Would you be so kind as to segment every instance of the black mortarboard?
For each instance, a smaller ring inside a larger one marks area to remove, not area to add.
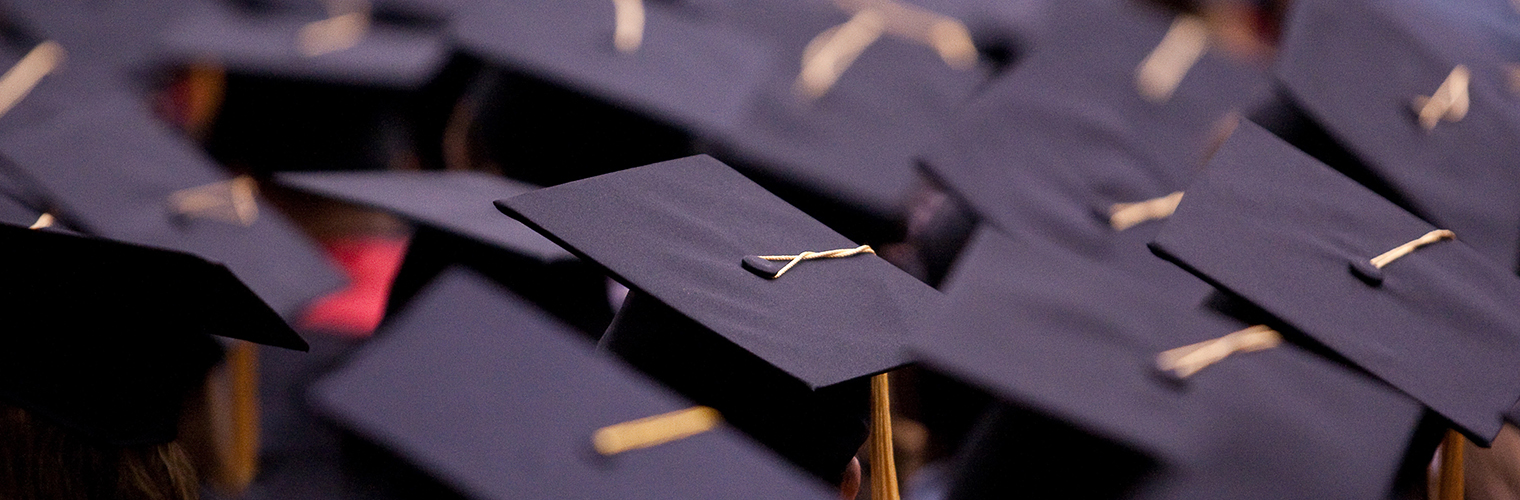
[[[444,273],[384,329],[389,332],[365,346],[343,367],[317,384],[312,394],[322,411],[347,427],[392,450],[472,498],[829,498],[827,488],[721,424],[709,431],[659,445],[603,456],[592,443],[600,429],[650,416],[664,415],[690,406],[619,363],[568,337],[568,328],[479,276],[455,268]]]
[[[735,128],[727,129],[714,140],[712,154],[746,172],[784,198],[851,238],[880,242],[898,239],[905,216],[906,201],[915,183],[914,156],[946,127],[953,115],[989,76],[968,39],[962,40],[965,53],[941,54],[930,44],[899,35],[900,26],[922,22],[927,16],[939,26],[965,27],[957,20],[913,6],[914,14],[901,14],[911,3],[895,3],[903,8],[844,10],[833,2],[805,0],[770,0],[759,2],[732,2],[712,10],[739,31],[751,33],[764,42],[773,60],[751,107]],[[843,70],[825,85],[812,78],[825,66]],[[838,61],[820,65],[825,53],[837,53]],[[858,43],[868,44],[853,58],[849,46]]]
[[[192,252],[225,263],[263,299],[287,317],[298,314],[306,302],[339,286],[342,281],[320,252],[281,215],[259,199],[250,178],[227,179],[193,144],[156,121],[142,104],[104,78],[74,78],[67,72],[48,76],[0,120],[0,155],[5,178],[25,185],[33,209],[47,211],[68,227],[86,234]]]
[[[157,61],[159,46],[157,38],[164,27],[168,26],[180,12],[185,3],[178,0],[148,0],[129,2],[97,2],[89,0],[10,0],[2,8],[7,19],[3,22],[24,25],[24,29],[35,36],[56,41],[68,49],[70,64],[98,66],[127,77],[143,77]],[[146,83],[128,79],[127,84]]]
[[[447,117],[465,76],[473,70],[473,62],[454,57],[439,23],[388,15],[387,3],[367,0],[281,1],[198,0],[183,7],[184,13],[160,34],[162,64],[226,70],[213,86],[220,106],[207,138],[207,150],[224,163],[259,172],[294,170],[380,169],[408,158],[432,165],[441,162],[439,145]]]
[[[1213,158],[1206,173],[1192,185],[1152,246],[1155,251],[1221,288],[1239,296],[1420,401],[1444,417],[1475,442],[1485,446],[1499,432],[1502,414],[1520,399],[1520,377],[1513,371],[1520,357],[1520,285],[1520,279],[1466,244],[1460,232],[1454,241],[1443,241],[1437,229],[1249,122],[1242,124]],[[1401,257],[1395,250],[1412,251]]]
[[[392,212],[421,226],[409,245],[407,255],[393,283],[386,309],[389,315],[401,309],[409,299],[448,265],[466,265],[592,335],[600,336],[613,316],[607,298],[605,278],[600,271],[589,268],[567,251],[522,224],[505,223],[492,201],[524,193],[537,187],[482,173],[470,172],[323,172],[319,173],[282,173],[276,177],[282,185]]]
[[[1168,23],[1179,22],[1158,9],[1130,1],[1065,2],[1054,8],[1051,33],[1014,69],[976,98],[923,161],[927,173],[966,203],[980,217],[1006,231],[1034,230],[1069,235],[1074,250],[1086,244],[1097,245],[1111,234],[1109,209],[1114,205],[1158,198],[1180,190],[1200,166],[1207,146],[1229,111],[1265,96],[1266,75],[1209,51],[1175,77],[1181,78],[1163,100],[1145,96],[1138,87],[1136,73],[1150,54],[1157,53],[1168,36]],[[1072,232],[1073,223],[1092,231]]]
[[[486,60],[596,98],[687,129],[703,131],[730,128],[742,117],[765,70],[774,64],[753,35],[732,31],[661,2],[642,2],[638,42],[625,52],[614,45],[618,2],[565,2],[553,0],[535,0],[512,2],[478,2],[467,6],[451,29],[460,46]]]
[[[728,420],[821,477],[835,479],[863,440],[866,403],[864,377],[905,364],[899,337],[908,321],[935,309],[938,293],[872,254],[801,262],[777,279],[767,279],[747,267],[769,267],[757,257],[858,247],[711,157],[695,156],[628,170],[532,192],[497,202],[498,207],[588,260],[604,266],[611,275],[634,290],[602,342],[637,367],[695,400],[724,412]]]
[[[550,185],[692,154],[691,135],[704,136],[735,126],[752,103],[752,98],[768,68],[774,64],[761,41],[693,14],[692,6],[637,0],[613,2],[567,2],[537,0],[513,2],[480,2],[465,8],[452,29],[459,46],[496,68],[482,78],[471,130],[485,157],[509,176],[542,185]]]
[[[375,19],[368,10],[355,9],[352,27],[338,21],[345,13],[329,13],[318,7],[315,12],[307,13],[297,9],[250,9],[219,0],[189,2],[179,19],[161,33],[163,56],[167,61],[218,64],[235,73],[280,77],[287,79],[382,88],[415,89],[427,83],[442,69],[448,58],[450,50],[442,35],[413,27],[397,26]],[[363,5],[363,1],[330,3]],[[331,23],[325,30],[323,22]]]
[[[1456,231],[1466,243],[1513,272],[1520,254],[1520,193],[1510,187],[1520,183],[1520,169],[1515,168],[1514,154],[1520,147],[1520,97],[1511,90],[1511,66],[1520,47],[1520,14],[1503,0],[1467,0],[1446,2],[1305,0],[1293,3],[1275,70],[1284,94],[1276,109],[1260,114],[1262,125],[1321,161],[1355,179],[1431,223]],[[1436,106],[1422,106],[1434,95]]]
[[[1024,477],[1028,482],[1008,481],[1018,491],[1066,495],[1072,486],[1064,481],[1081,476],[1087,487],[1127,489],[1140,498],[1385,498],[1399,474],[1424,409],[1418,403],[1374,378],[1289,343],[1260,352],[1234,355],[1179,381],[1158,372],[1157,357],[1162,351],[1219,337],[1251,326],[1246,317],[1233,317],[1215,309],[1211,287],[1148,253],[1142,241],[1109,236],[1115,243],[1103,256],[1084,255],[1040,240],[1040,235],[1009,236],[987,228],[974,237],[951,279],[945,308],[912,343],[926,364],[987,389],[1033,421],[1047,421],[1046,430],[1023,429],[1027,441],[1040,442],[1052,428],[1088,437],[1051,442],[1059,448],[1085,443],[1078,454],[1089,463],[1113,460],[1117,465],[1094,475],[1091,468],[1067,462],[1065,471],[1041,466],[987,469],[989,463],[966,463],[970,475]],[[1150,472],[1121,478],[1125,461]],[[1154,225],[1126,230],[1154,234]],[[1133,453],[1144,459],[1123,459]]]
[[[7,284],[0,293],[0,311],[13,320],[0,337],[0,400],[25,409],[96,440],[115,445],[135,445],[173,441],[176,433],[180,403],[220,358],[221,351],[211,334],[292,349],[306,350],[306,343],[272,310],[222,266],[183,253],[0,224],[0,280]]]

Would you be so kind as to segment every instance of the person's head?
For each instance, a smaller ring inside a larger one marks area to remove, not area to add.
[[[180,446],[174,442],[134,446],[115,446],[94,441],[16,407],[0,405],[0,500],[192,500],[198,498],[198,484],[194,470]]]

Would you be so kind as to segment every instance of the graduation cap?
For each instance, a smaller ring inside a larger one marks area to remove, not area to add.
[[[621,107],[626,107],[689,130],[723,129],[736,123],[745,111],[764,71],[774,63],[752,35],[730,30],[662,2],[562,2],[551,0],[535,0],[518,2],[479,2],[466,7],[451,30],[459,45],[486,60]]]
[[[161,33],[161,65],[215,70],[210,88],[221,106],[207,136],[207,148],[222,162],[260,171],[291,170],[376,169],[413,156],[430,165],[442,162],[439,147],[450,108],[474,67],[474,62],[454,57],[440,22],[388,15],[390,2],[364,0],[276,1],[201,0],[182,7],[185,13]]]
[[[486,158],[512,177],[544,186],[692,154],[692,136],[707,136],[736,125],[746,113],[765,73],[776,63],[761,40],[693,13],[694,5],[633,0],[610,2],[566,2],[534,0],[515,2],[479,2],[466,7],[451,28],[454,37],[463,50],[498,68],[482,77],[472,130]]]
[[[1514,168],[1513,152],[1520,149],[1520,97],[1511,89],[1509,70],[1520,47],[1520,16],[1507,1],[1478,0],[1432,3],[1408,1],[1380,2],[1294,1],[1275,71],[1282,88],[1282,103],[1257,115],[1263,125],[1301,149],[1435,225],[1455,230],[1466,244],[1513,271],[1520,253],[1520,196],[1507,187],[1520,183],[1520,172]]]
[[[89,0],[15,0],[6,2],[3,8],[7,23],[16,25],[33,36],[53,40],[67,47],[74,65],[98,66],[128,78],[127,85],[144,84],[133,77],[146,77],[158,61],[159,53],[158,36],[181,12],[184,2],[169,0],[150,0],[131,2],[97,2]]]
[[[1198,53],[1196,62],[1174,69],[1165,80],[1175,81],[1165,100],[1158,100],[1137,82],[1148,61],[1164,50],[1177,26],[1190,21],[1135,2],[1081,2],[1056,8],[1049,36],[1014,69],[979,95],[922,160],[925,172],[985,221],[1014,234],[1028,231],[1067,235],[1072,250],[1093,252],[1120,226],[1144,221],[1145,207],[1163,205],[1194,176],[1208,145],[1233,109],[1251,104],[1254,97],[1265,97],[1265,74],[1210,52]],[[1138,208],[1122,216],[1114,211],[1127,206]],[[1134,205],[1156,199],[1151,205]]]
[[[761,2],[729,2],[711,14],[764,41],[775,62],[768,69],[754,102],[737,126],[723,131],[710,144],[712,154],[746,173],[793,204],[851,238],[877,243],[899,239],[906,216],[906,202],[915,184],[914,157],[950,123],[950,118],[987,79],[990,70],[981,63],[966,27],[960,20],[901,1],[830,2],[798,0],[773,0]]]
[[[431,284],[386,328],[389,332],[363,347],[345,366],[317,383],[311,393],[321,410],[344,426],[389,449],[472,498],[832,498],[825,487],[725,425],[710,408],[694,407],[614,360],[567,336],[569,328],[480,276],[453,267]],[[623,441],[642,432],[660,439]]]
[[[1464,242],[1463,235],[1432,226],[1252,124],[1243,123],[1213,158],[1206,173],[1190,189],[1153,244],[1154,251],[1222,289],[1239,296],[1421,402],[1446,419],[1476,443],[1485,446],[1499,431],[1502,413],[1520,400],[1520,379],[1512,372],[1520,355],[1520,312],[1511,306],[1520,300],[1520,280]]]
[[[497,202],[498,207],[588,260],[604,267],[614,278],[633,289],[602,343],[633,365],[698,402],[723,412],[727,420],[820,477],[835,482],[865,436],[867,376],[884,372],[907,362],[900,348],[904,325],[938,305],[938,293],[789,205],[721,163],[704,155],[627,170],[532,192]]]
[[[1160,353],[1246,330],[1259,318],[1215,305],[1226,302],[1206,284],[1148,253],[1143,241],[1114,236],[1111,251],[1101,256],[1082,255],[1032,235],[1008,235],[985,226],[972,240],[948,284],[946,308],[926,320],[911,345],[924,364],[992,392],[1027,426],[1010,430],[1022,438],[969,445],[975,453],[1018,455],[1026,466],[1005,467],[981,458],[966,463],[961,495],[1023,492],[1080,496],[1076,491],[1123,490],[1141,498],[1386,498],[1404,471],[1405,455],[1432,451],[1437,440],[1415,435],[1424,407],[1381,381],[1290,343],[1228,357],[1183,378],[1157,371]],[[1154,225],[1127,230],[1154,234]],[[1016,450],[988,450],[1020,442]]]
[[[287,317],[298,314],[306,302],[339,286],[342,280],[325,259],[282,215],[264,205],[251,178],[226,178],[195,146],[157,122],[145,107],[106,76],[78,75],[67,70],[45,76],[0,119],[0,180],[14,181],[31,209],[51,214],[66,226],[86,234],[192,252],[224,262],[262,298]]]
[[[228,2],[201,1],[188,4],[182,16],[161,34],[163,56],[166,60],[217,64],[235,73],[277,76],[289,79],[373,87],[410,89],[422,86],[441,70],[449,55],[449,47],[441,35],[423,30],[373,21],[367,0],[311,2],[316,7],[327,3],[330,8],[308,13],[300,9],[243,9]]]
[[[388,316],[398,311],[424,286],[450,265],[463,265],[495,281],[590,335],[600,336],[613,316],[607,299],[605,278],[600,271],[589,268],[566,250],[523,225],[506,223],[491,202],[537,189],[529,185],[478,172],[317,172],[309,173],[281,173],[275,178],[281,185],[391,212],[419,225],[409,245],[407,255],[393,283],[386,309]]]
[[[1,279],[6,283],[0,307],[8,317],[18,318],[0,337],[0,400],[25,409],[97,441],[122,446],[168,442],[175,438],[180,404],[222,354],[214,335],[304,351],[307,344],[273,311],[224,267],[184,253],[0,224]],[[40,321],[18,321],[30,317]]]

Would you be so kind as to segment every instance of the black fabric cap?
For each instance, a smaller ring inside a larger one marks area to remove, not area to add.
[[[930,366],[986,388],[1031,419],[1091,436],[1057,442],[1082,443],[1095,437],[1112,444],[1085,448],[1083,460],[1120,460],[1131,452],[1144,456],[1130,465],[1152,472],[1123,478],[1117,465],[1093,477],[1089,468],[1076,469],[1085,482],[1120,481],[1107,487],[1131,491],[1136,498],[1386,498],[1396,479],[1424,409],[1421,405],[1378,380],[1293,345],[1229,357],[1183,380],[1173,380],[1156,371],[1156,355],[1165,350],[1215,338],[1250,326],[1246,318],[1226,315],[1211,287],[1148,253],[1142,241],[1119,241],[1103,256],[1084,255],[1031,238],[1015,238],[986,228],[977,234],[958,264],[947,293],[948,306],[913,340],[913,349]],[[1003,491],[1064,492],[1073,471],[1028,467],[1051,474],[1044,477],[968,463],[968,474],[1020,476],[1030,480]],[[1154,234],[1154,225],[1128,230]]]
[[[179,213],[171,201],[176,192],[226,181],[223,173],[191,143],[152,118],[151,113],[109,79],[75,78],[68,73],[49,76],[0,121],[1,180],[14,180],[39,197],[31,207],[52,213],[68,226],[83,233],[196,253],[225,263],[273,308],[290,318],[299,313],[308,301],[340,286],[342,279],[321,253],[278,212],[258,199],[258,215],[249,225]]]
[[[345,426],[391,449],[473,498],[830,498],[825,487],[724,426],[684,439],[603,458],[591,449],[591,435],[601,427],[681,409],[690,406],[610,358],[591,352],[591,345],[568,338],[564,326],[478,276],[456,269],[446,272],[390,325],[386,334],[364,347],[346,366],[318,383],[311,393],[322,410]]]
[[[160,33],[162,58],[174,62],[209,62],[222,65],[235,72],[332,83],[406,89],[415,89],[430,81],[444,67],[451,49],[442,35],[411,27],[395,26],[372,18],[358,40],[351,47],[309,56],[302,53],[298,40],[302,29],[311,23],[326,20],[325,13],[311,15],[298,12],[250,12],[221,1],[206,0],[190,3],[177,21]]]
[[[277,174],[277,182],[293,188],[387,211],[423,226],[414,233],[405,258],[393,282],[387,306],[387,317],[398,311],[436,275],[450,265],[464,265],[506,287],[594,337],[602,334],[613,316],[607,297],[605,276],[554,243],[523,225],[505,223],[491,201],[531,191],[536,187],[478,172],[317,172]]]
[[[644,2],[643,42],[632,53],[623,53],[614,47],[615,5],[611,2],[567,2],[555,0],[528,0],[509,2],[479,2],[463,7],[451,29],[456,41],[467,50],[487,60],[690,129],[707,132],[733,127],[748,107],[766,69],[775,64],[761,48],[763,44],[744,33],[727,29],[659,2]]]
[[[803,262],[779,279],[764,279],[740,267],[744,256],[786,254],[856,247],[851,242],[757,186],[727,166],[707,156],[693,156],[547,188],[497,202],[498,208],[603,267],[622,283],[645,292],[815,389],[882,372],[907,362],[899,348],[905,322],[934,309],[939,299],[938,293],[873,255]]]
[[[1164,37],[1170,20],[1163,12],[1134,1],[1087,1],[1056,4],[1052,29],[1028,57],[976,99],[923,160],[927,173],[967,203],[981,218],[1008,232],[1032,231],[1069,238],[1073,250],[1090,252],[1113,233],[1106,220],[1111,205],[1153,199],[1181,189],[1196,173],[1210,140],[1228,111],[1266,97],[1267,75],[1208,51],[1192,66],[1168,101],[1157,104],[1136,91],[1135,70]],[[1091,229],[1074,233],[1072,226]]]
[[[754,102],[737,127],[717,137],[715,155],[748,173],[820,219],[853,238],[890,239],[905,217],[905,201],[916,181],[915,156],[949,125],[951,118],[987,79],[986,67],[952,68],[931,47],[887,33],[871,43],[824,94],[813,99],[800,93],[796,85],[806,47],[822,33],[850,21],[851,14],[826,1],[768,0],[749,2],[729,2],[708,9],[732,25],[735,31],[750,33],[762,40],[775,63],[768,67]]]
[[[1299,107],[1359,162],[1342,161],[1321,154],[1296,131],[1263,123],[1274,132],[1438,226],[1454,230],[1469,245],[1513,272],[1520,256],[1520,193],[1511,187],[1520,184],[1520,169],[1515,168],[1514,152],[1520,149],[1520,95],[1510,91],[1509,66],[1520,52],[1520,14],[1503,0],[1465,0],[1445,2],[1304,0],[1293,3],[1276,71],[1290,105]],[[1466,114],[1457,122],[1440,121],[1428,132],[1421,125],[1412,103],[1419,96],[1431,96],[1459,64],[1471,71]]]
[[[0,224],[0,280],[7,284],[0,293],[0,312],[15,320],[0,337],[0,400],[24,408],[93,439],[118,446],[168,442],[175,438],[181,402],[220,357],[220,348],[210,334],[303,351],[308,346],[281,318],[223,267],[184,253]]]
[[[532,191],[538,187],[483,173],[473,172],[320,172],[300,173],[288,172],[276,174],[276,181],[289,187],[382,210],[419,224],[433,227],[510,250],[516,253],[545,262],[575,258],[569,252],[525,226],[518,224],[504,224],[500,212],[493,207],[491,201]]]
[[[804,261],[777,280],[760,277],[740,265],[745,256],[787,254],[857,246],[712,158],[697,156],[627,170],[529,193],[496,203],[505,211],[603,267],[633,290],[603,341],[607,348],[694,400],[721,410],[735,425],[825,480],[834,481],[865,438],[868,405],[866,377],[906,363],[900,340],[908,322],[933,310],[941,300],[937,292],[873,255]]]
[[[1466,244],[1459,232],[1456,241],[1435,242],[1396,260],[1380,270],[1369,270],[1368,260],[1437,229],[1318,162],[1250,122],[1241,124],[1212,160],[1207,171],[1191,188],[1152,246],[1155,251],[1221,288],[1240,296],[1413,397],[1450,420],[1473,441],[1484,446],[1498,433],[1503,413],[1520,399],[1520,378],[1512,369],[1520,364],[1520,309],[1520,281]],[[1381,274],[1381,280],[1367,280],[1366,274]]]

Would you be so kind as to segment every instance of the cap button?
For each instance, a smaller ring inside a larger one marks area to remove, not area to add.
[[[769,279],[775,277],[788,263],[788,261],[775,261],[762,258],[758,255],[750,255],[743,258],[741,264],[743,268],[758,276]]]
[[[1370,261],[1362,259],[1354,259],[1349,263],[1350,272],[1358,278],[1370,286],[1376,287],[1380,286],[1383,281],[1383,274],[1380,268],[1373,265]]]

